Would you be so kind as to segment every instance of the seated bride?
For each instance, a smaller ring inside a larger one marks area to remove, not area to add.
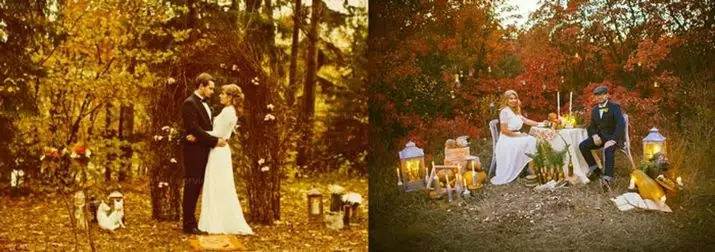
[[[496,161],[496,175],[491,179],[491,183],[497,185],[510,183],[517,178],[527,164],[531,167],[531,159],[526,153],[532,154],[536,152],[536,138],[520,131],[523,125],[536,126],[538,123],[523,116],[521,112],[521,103],[515,90],[507,90],[502,97],[502,106],[499,117],[499,129],[500,133],[495,147]]]

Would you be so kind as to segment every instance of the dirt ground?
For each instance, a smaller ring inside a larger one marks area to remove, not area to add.
[[[282,221],[272,226],[252,225],[256,236],[238,236],[239,241],[250,251],[367,251],[368,224],[367,199],[367,178],[348,178],[333,175],[320,178],[311,178],[285,182],[282,187]],[[0,197],[0,251],[71,251],[75,249],[75,241],[67,212],[63,201],[52,195],[34,195],[18,198],[12,198],[6,194]],[[188,251],[192,250],[189,240],[191,237],[182,233],[180,221],[160,222],[151,219],[151,207],[147,181],[134,181],[125,186],[126,229],[119,229],[112,233],[100,230],[94,223],[91,230],[97,251]],[[349,191],[354,191],[363,195],[359,225],[353,226],[345,230],[335,231],[318,224],[308,224],[305,194],[315,183],[323,194],[326,211],[329,204],[328,186],[331,182],[344,186]],[[86,233],[79,236],[78,251],[90,251],[88,239]],[[241,197],[242,208],[247,209],[245,197]]]
[[[521,178],[511,184],[496,186],[488,184],[483,191],[470,199],[453,201],[429,199],[423,191],[407,193],[399,192],[396,186],[386,186],[387,183],[371,183],[371,204],[370,251],[578,251],[712,251],[715,243],[715,181],[697,178],[687,181],[691,186],[687,192],[667,202],[674,212],[668,213],[636,209],[626,212],[619,211],[607,193],[602,193],[599,183],[592,183],[563,188],[552,191],[537,192],[525,186],[525,181]],[[617,179],[613,187],[613,197],[626,192],[628,183],[626,169],[620,169],[616,174]],[[617,167],[626,167],[624,163],[617,163]]]

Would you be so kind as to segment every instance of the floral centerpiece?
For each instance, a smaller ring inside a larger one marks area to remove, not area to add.
[[[557,181],[557,182],[563,180],[565,176],[562,168],[565,163],[565,156],[568,151],[568,146],[561,151],[557,151],[546,141],[539,141],[537,144],[537,150],[535,154],[525,154],[533,159],[535,171],[533,171],[537,177],[539,183],[544,184],[552,180]]]
[[[73,149],[73,151],[70,155],[71,158],[79,161],[84,162],[88,161],[92,154],[85,144],[81,143],[78,143]]]

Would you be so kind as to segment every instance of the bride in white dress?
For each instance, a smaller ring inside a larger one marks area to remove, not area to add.
[[[503,106],[500,112],[499,119],[499,128],[500,134],[495,147],[496,157],[496,175],[491,179],[491,183],[497,185],[510,183],[519,176],[523,169],[532,159],[524,153],[536,153],[536,138],[520,131],[524,123],[531,126],[537,125],[538,123],[521,115],[521,103],[518,98],[517,93],[513,90],[509,90],[504,93],[502,100]]]
[[[208,158],[202,191],[200,218],[198,222],[198,228],[210,234],[239,234],[246,235],[253,234],[252,229],[245,220],[235,187],[230,146],[216,147],[211,150]],[[236,84],[223,85],[220,97],[221,104],[225,106],[219,114],[214,118],[213,129],[209,134],[218,138],[229,139],[237,122],[236,110],[233,104],[238,104],[242,99],[242,92]]]

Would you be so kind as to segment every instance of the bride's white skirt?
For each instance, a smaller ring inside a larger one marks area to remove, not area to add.
[[[226,146],[212,149],[209,155],[202,191],[202,200],[200,217],[198,223],[198,228],[203,231],[213,234],[253,234],[252,230],[245,220],[235,187],[230,147]]]
[[[528,153],[532,154],[536,152],[536,140],[533,136],[519,137],[510,137],[500,133],[500,136],[497,142],[495,150],[496,154],[496,175],[491,179],[491,183],[497,185],[509,183],[518,177],[528,162],[533,160],[524,153]]]

